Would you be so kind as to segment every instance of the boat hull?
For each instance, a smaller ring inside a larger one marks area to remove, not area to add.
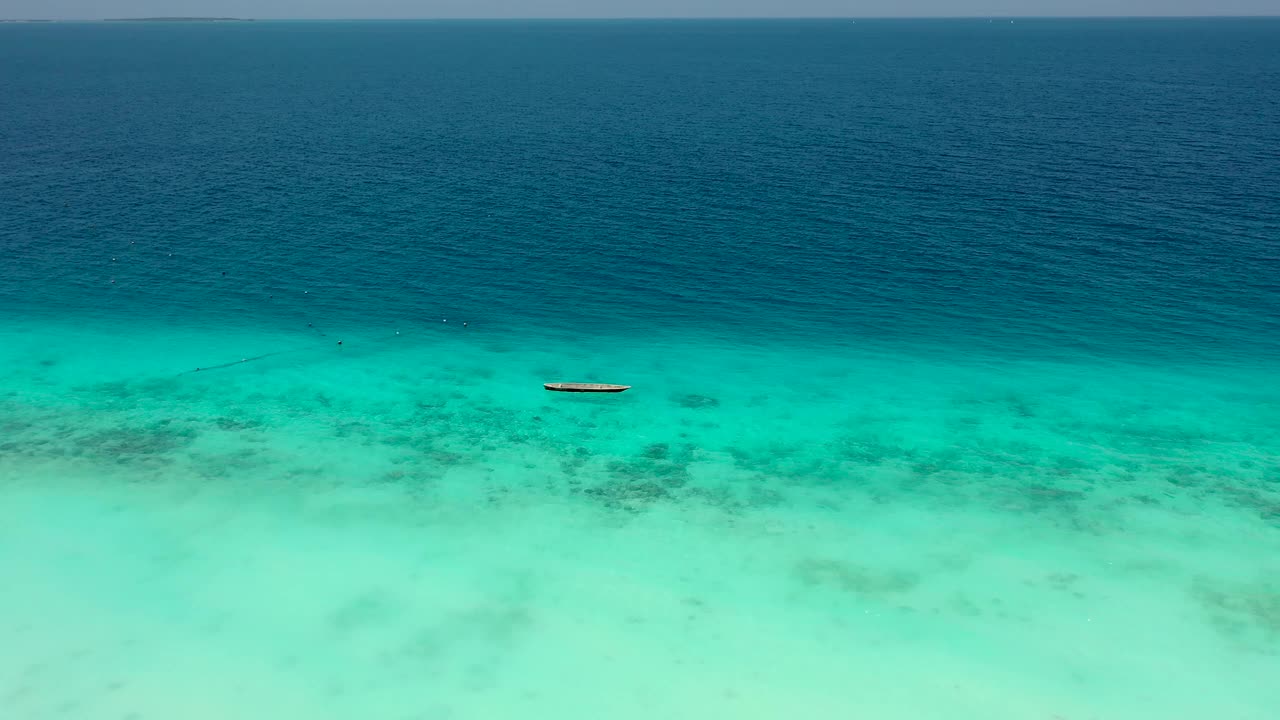
[[[558,383],[545,383],[544,388],[549,391],[560,392],[587,393],[617,393],[630,389],[631,386],[594,383]]]

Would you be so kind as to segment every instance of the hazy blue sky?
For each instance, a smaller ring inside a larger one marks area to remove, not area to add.
[[[1280,0],[0,0],[0,18],[91,18],[166,15],[199,16],[211,15],[262,18],[416,18],[439,17],[640,17],[785,16],[890,16],[1163,15],[1280,14]]]

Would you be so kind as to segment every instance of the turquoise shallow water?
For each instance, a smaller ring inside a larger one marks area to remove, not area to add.
[[[986,361],[641,342],[583,353],[529,343],[494,348],[459,329],[345,338],[342,350],[298,335],[296,353],[178,376],[225,346],[274,349],[282,335],[176,327],[85,331],[46,325],[5,328],[3,563],[9,588],[0,601],[6,702],[22,716],[484,717],[501,715],[773,717],[801,705],[824,717],[1265,717],[1276,700],[1280,494],[1276,492],[1277,399],[1264,374],[1199,375],[1140,367]],[[638,389],[608,399],[545,394],[539,381],[620,372]]]
[[[1220,21],[972,22],[294,23],[0,27],[0,647],[0,716],[24,718],[779,718],[1272,718],[1280,695],[1280,268],[1277,264],[1280,22]],[[546,393],[546,380],[627,382],[634,390],[607,398]]]

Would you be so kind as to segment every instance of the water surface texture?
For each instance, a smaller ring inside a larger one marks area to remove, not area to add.
[[[1280,703],[1280,21],[1165,21],[978,21],[79,24],[0,26],[0,715],[27,720],[617,718],[1271,719]],[[548,380],[631,383],[621,396],[570,396],[541,390]]]

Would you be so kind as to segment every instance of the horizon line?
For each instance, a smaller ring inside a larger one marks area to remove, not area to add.
[[[119,22],[123,21],[154,22],[248,22],[253,21],[276,22],[444,22],[575,21],[606,22],[644,21],[770,21],[793,20],[979,20],[983,19],[1072,20],[1178,19],[1280,19],[1280,12],[1251,14],[1192,14],[1170,15],[1145,14],[1105,15],[1016,15],[1012,14],[958,15],[832,15],[712,16],[524,16],[480,17],[452,16],[408,17],[343,17],[321,18],[299,17],[244,17],[162,16],[67,18],[0,18],[0,22],[10,23],[37,22]]]

